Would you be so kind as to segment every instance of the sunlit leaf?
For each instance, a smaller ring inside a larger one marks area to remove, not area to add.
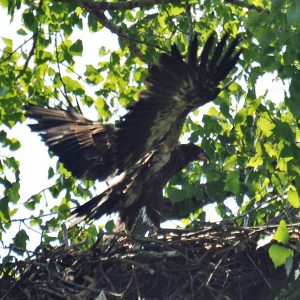
[[[249,161],[246,166],[249,167],[257,167],[262,165],[263,163],[263,158],[259,155],[257,154],[256,156],[252,157]]]
[[[287,194],[289,203],[290,203],[293,207],[298,208],[300,207],[300,203],[299,196],[297,190],[290,189]]]
[[[284,265],[289,257],[293,257],[294,255],[294,254],[293,250],[282,246],[276,245],[272,245],[269,249],[269,254],[272,261],[276,269],[279,266]]]
[[[275,233],[273,238],[279,242],[285,244],[287,244],[289,240],[289,236],[288,229],[284,220],[281,220],[279,225]]]

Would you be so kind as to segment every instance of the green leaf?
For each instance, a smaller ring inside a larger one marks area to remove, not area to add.
[[[112,233],[115,227],[115,224],[113,220],[109,220],[105,225],[105,228],[108,233]]]
[[[263,113],[258,120],[257,125],[257,126],[261,131],[265,137],[269,137],[273,132],[274,127],[275,129],[275,124],[271,121],[269,116],[267,113]]]
[[[237,155],[232,155],[232,156],[226,159],[224,163],[224,170],[227,171],[233,170],[235,168],[237,161]]]
[[[93,84],[98,84],[103,81],[103,77],[100,75],[99,70],[98,70],[91,65],[87,65],[86,68],[86,72],[84,73],[87,77],[88,82],[89,82]]]
[[[74,94],[81,95],[85,92],[81,84],[77,81],[67,76],[64,76],[63,79],[64,85],[65,83],[66,88],[69,92],[73,92]]]
[[[54,169],[51,167],[49,167],[48,172],[48,179],[52,178],[55,174]]]
[[[23,29],[22,28],[18,30],[17,33],[22,36],[26,36],[27,34],[27,32]]]
[[[10,220],[10,212],[9,207],[8,205],[9,201],[8,197],[3,197],[5,198],[0,199],[0,220],[6,223],[7,222]]]
[[[234,194],[238,194],[240,190],[240,186],[239,173],[238,171],[230,171],[232,172],[228,172],[226,177],[224,190],[227,191],[231,192]]]
[[[275,268],[276,268],[279,266],[284,265],[289,257],[293,257],[294,255],[294,254],[293,250],[282,246],[276,245],[272,245],[269,249],[269,255],[274,264]]]
[[[238,111],[238,112],[235,116],[234,120],[236,124],[240,123],[244,123],[246,120],[248,114],[248,110],[246,108],[242,108],[242,109]]]
[[[206,114],[206,115],[211,116],[218,116],[219,118],[220,114],[220,113],[213,105],[208,111]]]
[[[288,228],[287,228],[285,220],[281,220],[279,225],[274,235],[273,239],[276,240],[281,243],[286,244],[288,243],[289,239],[289,235]]]
[[[174,187],[168,187],[167,192],[167,193],[169,197],[173,203],[179,202],[185,199],[186,199],[186,195],[185,191],[178,189]]]
[[[26,232],[26,231],[22,229],[16,235],[13,240],[14,240],[14,246],[17,247],[12,249],[16,252],[16,253],[21,254],[26,250],[26,246],[28,239],[29,241],[29,237]]]
[[[110,114],[108,106],[104,99],[101,97],[97,97],[96,101],[95,102],[95,107],[96,107],[100,117],[102,118],[100,119],[107,120],[110,116]]]
[[[270,157],[277,157],[278,153],[278,152],[275,146],[274,145],[274,144],[268,142],[263,145],[264,146],[266,151]]]
[[[15,151],[20,148],[21,144],[20,143],[17,139],[13,138],[11,140],[10,138],[10,143],[9,148],[10,150]]]
[[[290,189],[287,194],[289,203],[294,207],[297,208],[299,208],[300,206],[299,196],[297,191],[293,189]]]
[[[296,118],[299,118],[300,116],[300,107],[298,99],[294,99],[293,97],[286,97],[285,100],[286,105],[288,106],[290,110]],[[291,84],[290,91],[292,92],[295,85],[293,80]],[[295,93],[297,94],[300,90],[298,86],[297,86]],[[298,85],[298,81],[297,84]]]
[[[12,48],[13,44],[12,40],[7,38],[2,37],[3,42],[5,43],[6,47],[11,48]]]
[[[37,29],[36,18],[33,13],[32,11],[26,10],[23,14],[23,20],[26,27],[32,31],[35,31]]]
[[[82,56],[83,46],[82,42],[79,38],[75,43],[70,46],[69,50],[72,55],[77,56]]]
[[[285,263],[285,267],[287,276],[289,276],[291,273],[293,269],[294,261],[293,257],[291,256],[289,257],[288,257]]]
[[[88,229],[87,232],[87,233],[89,237],[93,237],[96,238],[99,232],[97,230],[96,226],[93,224],[91,224]]]
[[[295,4],[290,6],[289,7],[287,10],[287,18],[288,24],[295,27],[299,27],[300,25],[300,17],[299,19],[300,13],[300,7],[298,3],[296,1]]]
[[[42,195],[40,194],[35,194],[37,195],[33,195],[30,200],[25,203],[25,207],[29,210],[34,210],[36,206],[36,204],[40,203],[40,201],[42,197]]]
[[[256,154],[255,156],[250,159],[246,166],[247,167],[257,167],[262,165],[263,164],[263,160],[260,154]]]
[[[288,123],[277,120],[276,122],[276,126],[273,131],[274,134],[280,139],[289,142],[293,143],[295,139],[295,135],[291,129],[290,125]]]

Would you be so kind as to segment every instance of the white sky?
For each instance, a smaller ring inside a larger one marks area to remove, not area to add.
[[[50,159],[48,153],[48,149],[41,141],[40,137],[30,131],[28,127],[24,124],[17,124],[13,129],[9,130],[9,138],[15,137],[20,141],[22,146],[18,151],[10,152],[6,149],[1,149],[1,154],[4,155],[14,156],[20,162],[21,180],[21,186],[20,191],[21,199],[19,203],[22,203],[30,198],[30,196],[53,184],[54,180],[48,180],[48,170],[50,166],[55,166],[57,159],[55,158]],[[85,56],[81,59],[77,59],[78,63],[77,68],[81,64],[83,69],[84,64],[95,64],[95,60],[98,59],[98,51],[101,46],[109,47],[112,49],[117,49],[118,45],[116,36],[112,36],[106,29],[99,33],[91,33],[87,30],[81,31],[77,30],[74,34],[74,40],[79,39],[83,41]],[[257,85],[257,96],[262,95],[269,89],[268,98],[276,101],[282,101],[284,98],[283,85],[279,82],[273,80],[274,76],[267,74],[261,79]],[[29,37],[21,37],[16,34],[16,30],[20,29],[20,24],[16,21],[11,25],[7,16],[6,12],[0,7],[0,17],[1,21],[0,36],[13,39],[14,43],[14,49]],[[19,229],[19,223],[15,223],[3,238],[3,246],[7,246],[12,242],[12,238]],[[29,244],[32,250],[39,244],[40,238],[39,234],[25,228],[31,239],[32,243]],[[209,205],[207,209],[207,221],[217,221],[218,217],[215,212],[214,205]],[[42,201],[42,208],[49,203],[50,208],[56,200],[56,202],[60,202],[60,199],[53,200],[48,194]],[[13,218],[23,218],[25,215],[30,217],[31,213],[21,208],[18,214]],[[97,113],[91,110],[84,112],[86,116],[93,119],[97,118]],[[236,206],[228,201],[228,205],[234,210],[236,210]],[[21,20],[21,16],[17,16],[14,20]],[[0,249],[0,255],[6,253]],[[0,40],[0,50],[2,46]],[[4,128],[0,126],[0,130]],[[1,190],[0,192],[0,200],[1,198]]]

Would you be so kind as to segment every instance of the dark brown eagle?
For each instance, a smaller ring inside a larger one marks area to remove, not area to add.
[[[121,179],[102,193],[76,209],[73,213],[80,220],[84,218],[93,219],[98,218],[105,214],[118,211],[123,222],[130,230],[142,207],[146,207],[146,213],[157,227],[159,226],[159,203],[162,198],[162,189],[168,180],[193,160],[204,160],[208,158],[201,148],[192,144],[180,145],[178,141],[183,125],[188,114],[194,109],[215,99],[220,91],[219,84],[228,74],[235,65],[238,60],[240,52],[236,50],[238,37],[228,44],[228,36],[226,33],[219,43],[214,47],[214,34],[209,37],[199,58],[197,54],[198,47],[197,37],[192,42],[185,62],[176,46],[172,47],[171,54],[162,54],[158,63],[150,67],[148,76],[145,82],[146,89],[139,94],[139,101],[135,103],[117,125],[99,123],[90,121],[78,113],[31,105],[26,107],[26,115],[35,119],[39,123],[30,125],[33,131],[40,132],[45,142],[58,158],[77,178],[98,179],[103,180],[114,175],[122,173]]]

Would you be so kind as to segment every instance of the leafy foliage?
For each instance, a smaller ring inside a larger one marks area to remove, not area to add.
[[[139,7],[131,10],[121,9],[122,1],[119,10],[108,10],[99,17],[92,8],[88,10],[83,1],[2,1],[1,6],[14,21],[21,12],[22,24],[13,37],[9,32],[2,38],[0,64],[0,145],[12,152],[10,156],[0,156],[1,191],[0,210],[0,234],[4,235],[11,225],[14,214],[21,209],[30,212],[30,225],[22,221],[13,243],[19,254],[26,250],[26,243],[30,236],[27,226],[37,226],[42,232],[41,242],[48,244],[63,238],[61,225],[74,203],[91,197],[93,182],[77,181],[59,164],[48,172],[49,178],[55,182],[47,191],[51,198],[59,199],[59,203],[50,208],[52,216],[43,222],[44,209],[36,210],[42,200],[42,191],[24,203],[20,199],[19,164],[13,156],[21,145],[16,138],[8,138],[6,131],[25,119],[23,112],[24,103],[31,103],[61,107],[91,107],[95,109],[101,121],[112,121],[137,99],[137,94],[147,73],[146,65],[155,61],[161,51],[169,51],[171,43],[176,43],[181,51],[187,51],[191,25],[198,34],[202,44],[213,29],[219,32],[224,30],[235,36],[238,32],[242,32],[244,51],[237,71],[238,79],[221,93],[216,101],[208,108],[201,108],[189,117],[184,127],[183,141],[199,142],[210,156],[210,164],[201,166],[197,164],[190,165],[180,174],[172,178],[165,190],[167,195],[182,208],[184,223],[192,226],[205,219],[203,206],[214,202],[220,218],[244,226],[255,226],[278,223],[282,219],[287,223],[298,222],[300,184],[300,158],[298,121],[300,116],[299,96],[300,66],[300,52],[298,43],[300,32],[299,14],[300,6],[297,0],[226,1],[212,0],[190,1],[188,10],[185,1],[165,1],[153,7]],[[98,49],[98,57],[94,57],[92,62],[80,67],[79,60],[88,56],[88,47],[78,35],[85,31],[104,33],[105,27],[117,34],[119,47],[114,50],[95,39],[93,47]],[[287,258],[293,256],[293,250],[289,249],[286,227],[281,221],[274,238],[280,245],[272,245],[269,252],[274,264],[278,266],[285,263]],[[87,246],[95,241],[97,234],[105,226],[87,225],[86,232],[75,227],[68,237],[75,243],[85,241]],[[256,87],[267,75],[277,80],[270,90],[278,88],[277,92],[260,94]],[[227,200],[234,204],[235,210],[231,210]]]

